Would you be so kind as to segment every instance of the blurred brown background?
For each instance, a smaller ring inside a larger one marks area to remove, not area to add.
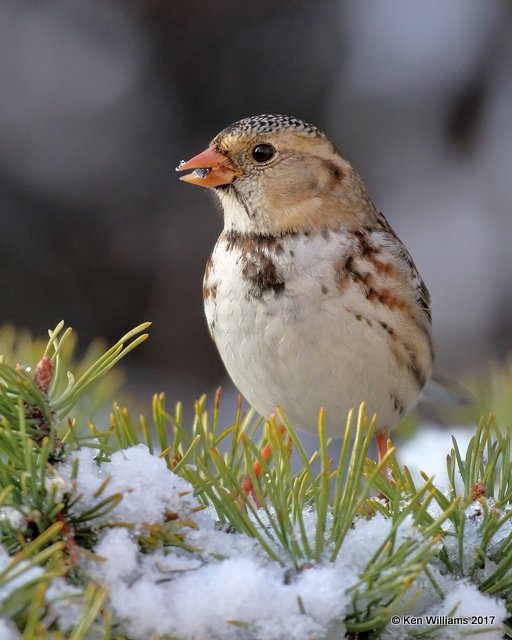
[[[1,319],[42,333],[63,318],[77,330],[83,342],[99,334],[113,340],[139,321],[153,320],[151,340],[130,357],[155,391],[165,388],[174,398],[210,389],[225,378],[203,318],[201,291],[203,266],[222,224],[220,216],[205,191],[179,183],[173,169],[179,160],[199,152],[215,133],[238,118],[267,111],[297,115],[322,127],[365,177],[372,196],[410,249],[432,293],[439,368],[455,372],[503,357],[512,347],[512,8],[507,0],[322,0],[187,1],[163,0],[0,0],[0,197],[2,226],[0,258]]]

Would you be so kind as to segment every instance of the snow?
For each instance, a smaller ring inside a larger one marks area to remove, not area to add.
[[[425,631],[436,624],[444,624],[439,637],[445,640],[459,640],[467,636],[481,640],[497,640],[503,637],[502,621],[508,616],[505,605],[502,601],[485,595],[479,591],[477,586],[465,580],[461,580],[445,574],[434,565],[430,567],[432,575],[445,594],[445,599],[432,604],[436,599],[431,583],[424,576],[418,579],[415,586],[418,591],[411,590],[408,597],[414,596],[416,599],[399,618],[399,622],[390,624],[383,635],[383,640],[406,640],[410,638],[409,631]],[[467,624],[456,624],[455,618],[468,617]],[[486,621],[472,620],[472,616],[488,617]]]
[[[25,524],[25,518],[23,514],[18,510],[12,507],[7,506],[0,508],[0,523],[4,521],[10,524],[14,528],[21,529]]]
[[[457,427],[450,430],[441,428],[437,426],[426,424],[421,427],[413,438],[398,447],[397,454],[400,463],[408,467],[415,481],[421,482],[420,470],[424,472],[429,476],[434,476],[436,486],[443,487],[448,487],[448,479],[446,459],[452,448],[452,436],[454,436],[461,452],[465,451],[470,440],[474,435],[474,428]],[[457,488],[462,489],[462,480]]]
[[[51,616],[58,619],[60,629],[64,631],[71,629],[78,619],[83,604],[82,597],[82,590],[78,587],[72,585],[63,578],[55,578],[52,582],[46,592],[46,599],[50,606],[51,610]]]
[[[348,589],[357,584],[371,557],[391,532],[392,522],[379,513],[370,519],[359,518],[348,532],[340,552],[333,562],[327,554],[318,562],[307,563],[297,570],[285,558],[283,564],[271,560],[254,539],[219,527],[213,509],[202,510],[190,484],[169,471],[163,459],[151,454],[143,444],[113,454],[111,460],[96,464],[94,448],[86,448],[74,453],[56,468],[58,484],[73,487],[73,494],[81,496],[72,509],[78,514],[92,508],[101,500],[119,492],[123,497],[121,502],[97,520],[101,532],[93,553],[81,558],[83,575],[108,587],[108,605],[118,629],[132,640],[144,640],[155,635],[190,640],[201,637],[223,640],[333,640],[345,635],[344,617],[352,611],[352,597]],[[474,637],[491,639],[501,637],[501,623],[507,615],[504,603],[479,592],[476,585],[443,573],[440,564],[434,561],[429,569],[447,598],[442,602],[424,573],[411,585],[404,598],[404,609],[416,615],[469,615],[494,616],[493,623]],[[57,620],[60,630],[69,630],[76,621],[83,601],[80,588],[69,584],[65,578],[55,578],[47,592],[48,618]],[[195,549],[194,553],[175,546],[142,553],[136,537],[150,526],[164,525],[169,511],[190,524],[181,530],[186,534],[186,544]],[[431,459],[445,458],[450,440],[437,440],[432,430],[417,448],[435,452]],[[422,538],[408,515],[396,530],[395,545]],[[389,625],[383,637],[406,638],[411,626]],[[316,514],[310,509],[302,515],[311,541],[316,525]],[[10,590],[39,574],[37,569],[29,569],[7,585]],[[479,517],[476,510],[473,525],[467,527],[468,541],[477,544]],[[466,629],[450,626],[443,630],[442,638],[460,638]],[[0,619],[0,638],[17,638],[15,634],[8,635],[9,621]],[[8,561],[7,553],[0,548],[0,570]],[[74,460],[79,462],[78,477],[73,478]],[[405,446],[404,459],[412,460]],[[427,472],[441,473],[432,466]],[[472,547],[468,542],[467,550],[470,555]]]
[[[125,529],[113,529],[106,532],[94,551],[105,560],[98,563],[90,563],[90,576],[109,586],[111,606],[117,618],[124,621],[125,632],[131,637],[143,639],[154,633],[190,638],[205,634],[213,638],[241,638],[247,629],[248,637],[271,639],[288,638],[300,640],[326,635],[326,622],[344,616],[350,601],[345,590],[357,581],[357,574],[352,565],[353,558],[344,558],[338,563],[322,565],[294,574],[289,584],[285,584],[286,569],[269,559],[253,540],[244,536],[217,530],[213,514],[208,513],[209,523],[203,518],[203,527],[192,531],[188,541],[202,549],[202,561],[191,559],[182,550],[160,551],[144,555],[140,554],[130,532]],[[362,540],[354,536],[354,541],[359,543],[359,562],[361,569],[365,562],[361,550]],[[305,612],[300,612],[299,597]]]
[[[41,568],[37,566],[31,568],[28,562],[21,562],[17,567],[10,566],[12,559],[1,545],[0,548],[0,604],[3,604],[15,590],[37,579],[43,572]],[[0,640],[16,640],[21,637],[12,622],[6,619],[0,618]]]
[[[119,493],[124,497],[120,503],[106,514],[94,520],[96,525],[119,521],[129,522],[135,525],[164,522],[166,512],[175,512],[179,510],[183,515],[188,515],[192,507],[197,507],[199,503],[192,497],[193,489],[188,483],[175,474],[169,473],[165,461],[157,456],[150,455],[145,445],[140,444],[114,453],[111,457],[111,461],[98,466],[95,461],[96,451],[91,448],[84,448],[72,454],[68,462],[60,466],[59,474],[70,486],[74,459],[79,461],[79,471],[78,488],[82,496],[75,509],[78,514],[98,503],[96,493],[103,482],[110,479],[103,496]]]
[[[0,640],[17,640],[21,638],[21,634],[17,631],[13,623],[4,619],[0,619]]]
[[[209,637],[240,638],[240,625],[247,626],[256,638],[309,638],[316,633],[321,635],[324,630],[323,620],[331,618],[333,608],[342,614],[348,597],[343,594],[347,585],[341,577],[337,578],[333,570],[322,568],[317,571],[306,571],[294,585],[284,585],[282,568],[257,557],[241,557],[206,563],[200,568],[177,575],[171,569],[163,570],[151,557],[142,561],[138,573],[111,583],[111,602],[116,615],[125,621],[126,630],[131,637],[146,638],[152,633],[176,635],[180,637],[194,638],[205,634]],[[306,614],[300,613],[297,597],[302,597]],[[164,567],[166,558],[163,554],[155,554]]]
[[[484,631],[475,636],[486,640],[498,640],[503,637],[503,632],[496,623],[508,616],[503,602],[483,594],[473,585],[465,582],[461,582],[453,586],[452,590],[447,593],[445,600],[428,612],[432,615],[455,617],[466,617],[470,619],[474,616],[488,618],[489,625],[477,621],[469,627],[473,633],[479,628],[487,626],[494,626],[495,628]],[[445,640],[460,640],[464,630],[468,632],[467,625],[454,624],[446,627],[443,631]]]
[[[43,569],[38,566],[30,566],[27,561],[20,562],[18,566],[14,567],[9,567],[12,560],[4,548],[0,546],[0,576],[2,579],[0,583],[0,603],[6,599],[17,589],[37,579],[43,573]],[[4,570],[7,575],[3,575]]]

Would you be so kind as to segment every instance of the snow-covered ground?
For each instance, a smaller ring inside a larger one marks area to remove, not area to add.
[[[60,489],[64,494],[76,481],[75,492],[83,495],[74,508],[78,514],[98,503],[98,487],[110,478],[101,498],[120,491],[124,497],[114,509],[94,522],[99,526],[114,522],[131,523],[131,526],[105,527],[94,549],[97,558],[83,556],[79,563],[91,579],[109,588],[109,608],[121,631],[134,640],[145,640],[154,634],[167,635],[185,640],[200,638],[274,640],[343,639],[345,632],[344,617],[352,611],[352,599],[347,590],[356,584],[372,555],[389,534],[392,523],[378,513],[371,520],[360,519],[348,533],[343,546],[334,562],[327,558],[300,572],[272,561],[253,538],[218,528],[214,511],[200,510],[191,485],[168,470],[164,460],[150,453],[143,444],[113,454],[110,462],[97,465],[94,460],[95,450],[84,448],[58,467]],[[465,632],[487,627],[474,637],[490,639],[502,637],[501,623],[508,616],[504,603],[480,592],[474,584],[443,574],[436,565],[430,569],[446,598],[442,601],[424,575],[408,589],[414,605],[404,613],[426,621],[426,616],[481,616],[486,624],[444,627],[442,638],[462,638]],[[449,435],[426,427],[417,438],[401,449],[401,460],[413,469],[435,473],[438,486],[445,482],[441,466],[450,448]],[[170,512],[191,523],[186,529],[186,543],[198,551],[194,553],[175,547],[142,553],[136,537],[152,525],[163,523]],[[80,589],[67,583],[64,578],[56,578],[48,591],[49,616],[56,617],[62,630],[70,629],[78,617],[82,600]],[[408,618],[388,627],[383,638],[407,638],[410,631],[419,629]],[[396,544],[419,534],[408,517],[399,528]],[[8,620],[0,620],[0,640],[14,640],[21,637]],[[313,540],[317,515],[310,511],[304,514],[306,524]],[[76,457],[79,461],[79,476],[73,481],[73,462]],[[5,552],[0,557],[0,571],[8,565],[9,558]],[[19,579],[26,581],[37,577],[32,569]],[[458,435],[462,450],[466,442]],[[20,584],[9,584],[9,591]]]

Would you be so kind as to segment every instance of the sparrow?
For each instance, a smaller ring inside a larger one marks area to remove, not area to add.
[[[204,276],[203,297],[208,327],[231,379],[246,399],[266,419],[280,406],[297,429],[317,433],[319,409],[324,408],[326,434],[333,437],[342,436],[348,412],[365,401],[368,415],[377,415],[376,437],[379,460],[385,455],[389,433],[415,404],[432,371],[434,357],[429,293],[407,249],[369,196],[362,179],[320,129],[296,117],[264,114],[236,121],[214,137],[207,149],[177,167],[178,171],[192,170],[180,180],[211,189],[221,205],[225,225],[207,262]]]

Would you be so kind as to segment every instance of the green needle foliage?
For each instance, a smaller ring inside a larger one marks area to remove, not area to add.
[[[189,482],[202,505],[213,509],[221,527],[253,538],[270,560],[282,566],[287,576],[297,576],[312,567],[336,562],[359,523],[383,516],[390,525],[387,537],[374,548],[356,582],[348,590],[352,609],[342,617],[350,637],[379,638],[389,626],[391,616],[409,611],[417,596],[413,585],[426,584],[442,599],[445,595],[436,576],[447,575],[472,581],[482,593],[497,596],[512,609],[512,473],[510,431],[499,426],[493,417],[480,421],[466,452],[460,451],[455,439],[447,463],[449,486],[440,489],[426,476],[417,484],[407,469],[398,464],[393,447],[378,465],[367,456],[375,427],[361,406],[357,415],[349,414],[339,455],[331,455],[331,442],[325,437],[323,413],[318,422],[319,448],[309,455],[283,411],[264,424],[250,412],[244,413],[240,402],[232,425],[219,422],[220,389],[209,411],[206,396],[196,401],[193,425],[185,425],[180,402],[169,412],[164,395],[154,395],[151,416],[134,418],[129,410],[115,403],[107,425],[95,425],[87,419],[118,390],[118,381],[109,372],[115,364],[146,339],[149,322],[136,327],[103,353],[93,346],[76,365],[74,335],[60,322],[45,344],[11,328],[0,329],[0,346],[4,354],[0,363],[0,533],[4,558],[0,555],[0,616],[19,630],[22,638],[131,640],[121,633],[110,609],[107,588],[89,578],[83,559],[94,561],[93,548],[104,530],[116,525],[132,530],[142,553],[177,547],[192,558],[203,556],[187,539],[187,531],[196,524],[178,514],[168,514],[165,523],[136,531],[130,523],[106,522],[104,516],[123,500],[122,494],[108,492],[108,476],[95,494],[95,504],[81,509],[81,497],[73,487],[63,487],[56,466],[84,447],[95,448],[98,465],[118,451],[144,442],[150,452],[164,459],[169,470]],[[77,590],[79,607],[73,627],[62,631],[50,608],[52,583],[64,579]],[[410,632],[410,638],[443,638],[442,626]],[[76,481],[81,469],[75,463],[72,476]],[[391,471],[393,483],[385,478],[385,467]],[[406,522],[413,535],[402,535]],[[232,622],[247,631],[244,620]],[[512,637],[509,627],[503,626],[506,637]]]

